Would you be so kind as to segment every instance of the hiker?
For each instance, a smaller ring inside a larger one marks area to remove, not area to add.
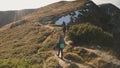
[[[66,23],[64,21],[62,25],[63,29],[62,27],[64,35],[65,37],[66,31]]]
[[[57,56],[59,56],[61,52],[61,58],[62,60],[63,58],[63,50],[65,46],[64,36],[61,34],[60,33],[58,44],[58,52]]]
[[[70,27],[70,24],[67,24],[66,27],[66,31],[67,33]]]

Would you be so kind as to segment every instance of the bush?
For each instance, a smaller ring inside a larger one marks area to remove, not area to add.
[[[102,30],[102,28],[96,26],[88,23],[84,24],[80,24],[74,25],[71,27],[70,28],[68,31],[68,35],[70,39],[75,43],[73,44],[80,44],[84,45],[93,44],[100,45],[104,45],[108,46],[109,44],[109,46],[113,44],[113,38],[112,34],[109,33]]]

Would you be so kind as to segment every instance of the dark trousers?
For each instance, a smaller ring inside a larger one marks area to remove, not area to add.
[[[66,34],[66,30],[63,30],[64,38]]]
[[[58,56],[59,56],[61,52],[61,58],[63,58],[63,50],[64,49],[60,48],[58,50]]]

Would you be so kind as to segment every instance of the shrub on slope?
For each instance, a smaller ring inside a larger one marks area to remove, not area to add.
[[[74,25],[71,27],[70,28],[68,32],[68,35],[70,39],[75,43],[73,44],[84,44],[82,45],[87,44],[93,44],[100,45],[104,45],[108,46],[109,44],[109,46],[113,44],[113,38],[112,34],[109,33],[104,31],[103,29],[102,31],[102,28],[96,26],[88,23],[84,24],[80,24]]]

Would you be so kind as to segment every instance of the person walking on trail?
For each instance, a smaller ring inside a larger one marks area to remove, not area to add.
[[[64,21],[62,25],[64,36],[66,35],[66,23]]]
[[[65,44],[64,37],[61,33],[59,37],[58,48],[58,52],[57,56],[59,56],[61,53],[61,59],[63,59],[63,50],[65,46]]]

